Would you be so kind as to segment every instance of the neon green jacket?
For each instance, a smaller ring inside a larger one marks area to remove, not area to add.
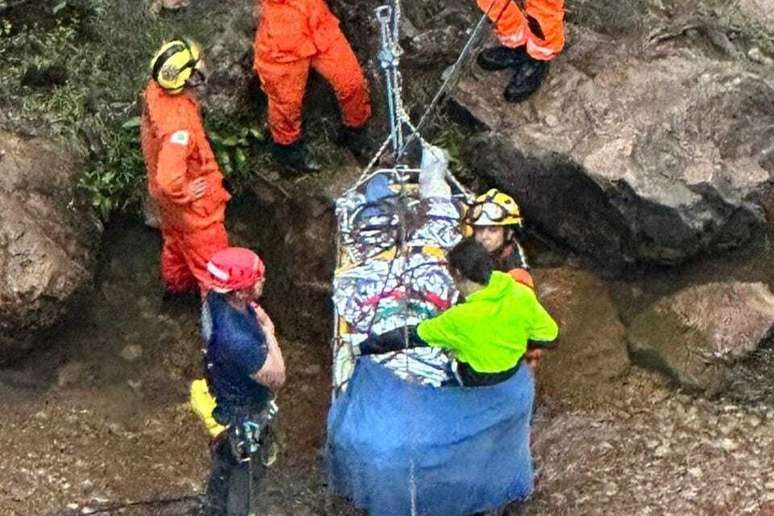
[[[528,340],[538,345],[551,346],[558,336],[558,326],[538,301],[533,290],[522,284],[515,282],[508,274],[494,271],[486,287],[470,295],[463,304],[454,306],[438,316],[420,323],[417,328],[417,335],[431,346],[449,350],[461,361],[471,366],[475,371],[483,373],[495,373],[505,371],[515,366],[526,351]]]

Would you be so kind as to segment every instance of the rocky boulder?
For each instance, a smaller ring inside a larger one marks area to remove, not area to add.
[[[740,0],[738,3],[737,8],[747,15],[753,22],[763,26],[767,26],[771,27],[774,23],[774,13],[770,1],[766,0]]]
[[[252,65],[252,45],[255,26],[253,2],[242,2],[232,6],[229,14],[220,21],[222,28],[212,40],[207,42],[205,57],[208,70],[207,94],[202,97],[206,111],[234,114],[244,107],[244,103],[251,100],[251,94],[258,84]]]
[[[572,30],[566,52],[553,63],[548,80],[534,97],[520,105],[507,104],[501,94],[509,73],[491,74],[476,68],[459,85],[453,101],[486,131],[468,143],[465,152],[474,170],[488,182],[515,195],[531,224],[613,272],[641,264],[675,265],[710,251],[724,250],[766,240],[766,217],[759,203],[772,189],[774,174],[774,91],[769,70],[741,61],[717,58],[718,53],[698,32],[693,35],[700,41],[686,43],[682,27],[653,32],[649,37],[614,38],[587,30]]]
[[[767,286],[761,283],[716,282],[687,288],[656,302],[633,320],[626,334],[630,354],[634,363],[661,371],[689,389],[718,393],[725,387],[729,379],[728,373],[733,362],[774,341],[774,296]]]
[[[64,150],[39,139],[26,140],[16,135],[0,132],[0,362],[8,362],[35,345],[35,337],[61,320],[71,306],[77,294],[93,277],[92,267],[96,254],[101,228],[92,215],[89,208],[76,200],[76,187],[80,171],[78,161]]]

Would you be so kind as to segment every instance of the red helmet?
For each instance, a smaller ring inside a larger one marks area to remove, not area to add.
[[[206,265],[210,276],[210,286],[213,290],[223,293],[252,287],[258,281],[264,277],[265,267],[258,255],[249,249],[236,247],[229,247],[215,253]]]

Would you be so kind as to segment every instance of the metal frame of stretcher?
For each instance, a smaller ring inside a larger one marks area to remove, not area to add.
[[[332,342],[331,346],[332,356],[331,396],[334,401],[338,394],[345,389],[355,365],[357,358],[350,347],[348,355],[347,371],[343,372],[343,368],[339,361],[339,354],[343,346],[350,345],[341,337],[348,330],[348,324],[340,315],[334,303],[334,322]],[[381,168],[362,175],[354,185],[339,196],[343,197],[357,191],[377,175],[384,174],[391,176],[395,184],[400,185],[401,195],[408,195],[407,190],[418,192],[418,181],[420,169],[403,166],[399,166],[392,168]],[[341,219],[337,216],[336,263],[336,272],[343,267],[354,266],[356,262],[352,255],[347,252],[347,245],[352,245],[352,241],[346,242],[342,241]],[[445,177],[452,190],[452,198],[462,202],[470,198],[471,192],[460,183],[448,170]]]

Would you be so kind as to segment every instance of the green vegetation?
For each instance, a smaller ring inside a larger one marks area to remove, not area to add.
[[[238,117],[232,116],[208,116],[206,123],[207,133],[220,166],[234,193],[242,193],[251,179],[251,173],[259,163],[265,162],[267,158],[266,154],[261,152],[259,147],[266,139],[262,131],[255,127],[251,127],[252,120],[242,120]]]
[[[753,18],[749,12],[745,12],[740,5],[739,0],[732,1],[708,0],[707,4],[724,25],[730,28],[747,40],[748,45],[757,47],[762,51],[770,56],[774,56],[774,26],[768,25],[762,20]]]
[[[471,131],[469,127],[463,125],[445,112],[440,112],[434,126],[439,128],[437,136],[433,138],[432,143],[443,148],[449,152],[450,158],[450,171],[457,177],[464,182],[470,184],[478,180],[477,175],[471,170],[462,157],[462,152],[466,142],[471,136]],[[478,188],[479,185],[473,184],[474,188]]]
[[[51,137],[63,143],[86,159],[87,166],[80,184],[89,194],[95,208],[105,220],[114,209],[136,208],[143,189],[144,168],[140,151],[138,126],[139,94],[148,78],[148,60],[162,42],[184,33],[206,44],[222,28],[217,25],[229,8],[220,4],[193,6],[183,11],[154,16],[146,11],[146,2],[117,0],[35,0],[27,2],[17,0],[0,9],[0,59],[5,64],[0,79],[0,108],[14,115],[4,122],[9,130]],[[243,131],[239,129],[216,134],[218,158],[234,176],[244,176],[247,169]],[[240,136],[234,145],[233,135]]]
[[[82,176],[80,184],[89,194],[94,208],[99,214],[103,220],[107,220],[114,209],[124,210],[131,206],[138,206],[144,187],[144,167],[139,142],[139,118],[135,117],[126,123],[118,130],[113,132],[105,148],[105,154],[99,159],[95,160]]]

